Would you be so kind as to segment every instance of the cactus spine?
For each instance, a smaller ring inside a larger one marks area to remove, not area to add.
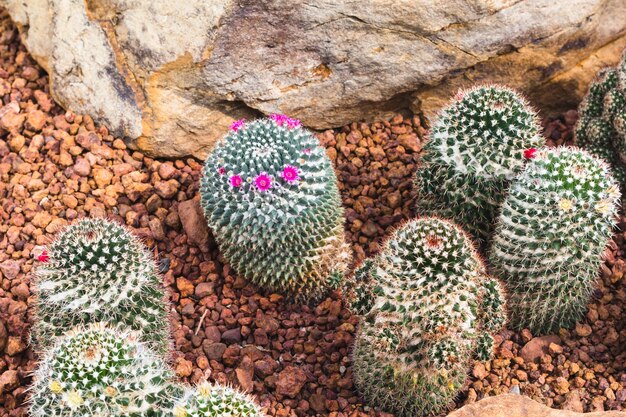
[[[114,325],[122,325],[139,332],[142,340],[147,342],[153,349],[163,354],[168,351],[170,337],[168,309],[164,290],[153,259],[141,242],[122,226],[103,219],[83,219],[69,226],[49,245],[45,261],[35,270],[34,277],[37,298],[32,335],[38,345],[44,347],[51,342],[54,336],[59,336],[73,327],[104,321]]]
[[[538,334],[556,331],[561,327],[570,327],[582,316],[597,277],[602,255],[611,237],[620,198],[618,186],[605,162],[580,149],[560,147],[551,149],[541,149],[514,182],[501,212],[489,258],[497,274],[507,282],[510,295],[511,322],[517,328],[527,327]]]
[[[137,334],[107,327],[101,324],[93,324],[84,329],[77,329],[57,339],[54,347],[46,351],[36,373],[30,401],[30,415],[34,417],[99,416],[103,417],[126,416],[162,416],[162,411],[171,406],[173,396],[178,394],[172,384],[168,382],[173,376],[161,359],[136,339]]]
[[[520,95],[508,88],[497,86],[480,86],[466,91],[460,91],[452,102],[439,113],[436,121],[429,134],[430,138],[426,146],[422,165],[417,172],[415,182],[418,191],[417,212],[422,215],[436,215],[454,220],[467,230],[477,239],[482,242],[486,241],[492,230],[499,206],[503,201],[510,182],[522,168],[528,154],[543,144],[537,115]]]
[[[270,118],[245,123],[241,121],[234,124],[231,131],[216,147],[206,161],[201,182],[201,200],[209,226],[213,229],[223,254],[239,273],[264,288],[287,293],[298,299],[318,299],[343,276],[349,261],[349,249],[344,239],[343,210],[332,165],[324,150],[312,134],[300,126],[299,122],[282,115],[274,115]]]
[[[613,166],[613,172],[615,177],[622,186],[626,186],[626,50],[622,56],[621,63],[615,68],[610,68],[602,70],[591,85],[588,93],[581,103],[579,110],[579,118],[576,128],[577,143],[582,147],[593,154],[610,162]]]
[[[357,272],[359,276],[348,295],[350,303],[364,316],[357,336],[353,355],[355,384],[368,401],[400,416],[412,417],[437,412],[443,408],[455,397],[466,378],[467,368],[472,358],[490,358],[493,342],[492,334],[500,329],[506,320],[503,294],[498,281],[486,277],[484,267],[467,235],[458,227],[448,221],[435,218],[421,218],[407,223],[396,231],[385,244],[381,253]]]
[[[207,383],[203,383],[194,389],[187,390],[181,399],[176,402],[172,413],[173,417],[220,417],[224,416],[235,417],[263,417],[264,415],[260,409],[250,397],[230,387],[219,385],[211,385]]]

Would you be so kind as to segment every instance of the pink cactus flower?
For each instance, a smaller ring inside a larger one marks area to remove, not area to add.
[[[272,181],[271,177],[264,172],[261,172],[254,180],[254,182],[256,186],[259,190],[263,192],[266,191],[272,187]]]
[[[300,120],[297,119],[287,118],[286,124],[287,122],[287,128],[291,130],[301,126],[301,124]]]
[[[535,148],[531,148],[524,150],[523,154],[525,159],[530,159],[534,158],[537,152],[537,149]]]
[[[243,182],[241,176],[237,175],[232,175],[229,180],[232,187],[237,188],[241,186]]]
[[[301,126],[300,120],[291,118],[283,114],[278,114],[274,113],[268,117],[275,122],[279,126],[285,126],[290,130]]]
[[[37,258],[38,261],[40,262],[44,262],[44,263],[49,261],[49,256],[46,250],[44,249],[41,253]]]
[[[282,126],[286,122],[288,118],[287,115],[274,113],[269,116],[269,118],[275,122],[278,126]]]
[[[244,127],[245,119],[246,118],[242,118],[233,122],[230,126],[230,129],[235,132],[239,131],[240,129]]]
[[[298,168],[295,167],[290,165],[286,165],[283,169],[282,173],[282,177],[286,182],[291,184],[292,183],[296,182],[300,179],[299,175]]]
[[[223,167],[219,167],[217,171],[220,176],[221,176],[225,175],[226,171],[227,170]]]
[[[303,153],[306,155],[310,155],[311,153],[311,148],[307,148],[303,150]]]

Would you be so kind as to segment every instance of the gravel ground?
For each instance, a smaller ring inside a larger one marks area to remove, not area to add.
[[[229,382],[255,395],[270,415],[383,416],[364,406],[354,388],[351,376],[350,348],[357,322],[335,293],[316,306],[292,305],[279,295],[264,293],[239,276],[224,262],[207,230],[196,199],[201,165],[195,160],[158,161],[127,149],[123,142],[95,124],[90,117],[63,111],[50,99],[47,75],[26,52],[5,14],[0,21],[0,205],[0,416],[26,416],[24,401],[36,357],[28,346],[31,252],[35,246],[47,243],[58,229],[80,216],[108,216],[132,227],[161,260],[174,311],[173,335],[176,349],[171,362],[181,380],[195,382],[206,379]],[[623,309],[626,299],[626,233],[619,232],[612,243],[585,320],[572,329],[553,336],[535,337],[526,330],[519,333],[504,331],[499,338],[496,358],[485,365],[476,363],[470,371],[468,385],[454,407],[519,387],[520,391],[548,405],[580,411],[624,408],[626,404],[626,324]],[[381,239],[402,220],[410,217],[412,200],[411,179],[422,147],[426,124],[418,117],[397,116],[389,121],[371,124],[354,124],[318,135],[336,165],[347,216],[346,228],[358,260],[379,250]],[[570,111],[561,117],[545,121],[545,133],[551,144],[571,143],[576,111]],[[621,217],[621,230],[626,230],[626,218]]]

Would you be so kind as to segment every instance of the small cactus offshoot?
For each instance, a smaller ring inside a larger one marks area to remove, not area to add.
[[[440,411],[455,397],[466,378],[467,368],[473,358],[488,359],[492,354],[493,336],[505,324],[504,296],[498,281],[486,276],[485,269],[466,233],[457,226],[445,220],[434,218],[421,218],[410,221],[395,231],[385,243],[382,252],[362,266],[348,291],[348,302],[355,311],[363,315],[353,354],[355,384],[370,404],[401,416],[412,417]]]
[[[225,416],[234,417],[264,417],[265,415],[255,403],[252,398],[230,387],[221,385],[214,385],[204,382],[195,388],[186,390],[182,398],[175,403],[172,415],[174,417],[221,417]]]
[[[505,87],[486,85],[459,92],[452,102],[440,112],[429,134],[429,141],[425,147],[425,155],[416,175],[417,211],[419,215],[436,215],[454,220],[481,242],[485,242],[492,231],[494,222],[511,180],[523,167],[530,154],[544,143],[536,113],[519,94]]]
[[[350,252],[344,236],[344,216],[336,179],[331,162],[315,137],[295,120],[282,115],[273,115],[269,118],[249,122],[239,121],[233,125],[231,131],[216,147],[206,161],[201,182],[201,202],[208,222],[225,257],[238,272],[263,288],[288,294],[297,299],[318,299],[341,280],[350,260]]]
[[[173,396],[180,395],[169,381],[173,376],[165,364],[158,356],[137,340],[135,333],[109,328],[102,324],[93,324],[83,329],[76,329],[61,337],[57,338],[54,346],[46,351],[35,375],[35,381],[31,388],[30,413],[31,417],[122,416],[161,416],[163,411],[171,407]]]
[[[557,332],[560,327],[570,327],[582,317],[598,276],[603,253],[612,235],[621,193],[607,163],[581,149],[560,147],[541,149],[513,183],[500,215],[489,258],[496,274],[508,283],[512,326],[519,329],[527,327],[535,333]]]
[[[142,340],[160,353],[167,353],[170,339],[168,307],[163,286],[152,256],[140,241],[121,225],[102,219],[84,219],[74,223],[61,232],[45,251],[45,260],[35,269],[34,278],[36,293],[35,317],[32,335],[38,346],[43,347],[51,343],[54,336],[59,336],[74,327],[104,321],[114,325],[122,325],[139,332]]]

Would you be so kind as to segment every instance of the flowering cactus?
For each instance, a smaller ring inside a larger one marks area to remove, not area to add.
[[[107,327],[101,324],[93,324],[84,329],[77,329],[57,339],[55,346],[46,351],[36,372],[30,400],[30,413],[31,417],[112,416],[163,416],[163,411],[171,407],[172,397],[180,394],[169,381],[174,376],[167,369],[166,364],[135,338],[136,334]]]
[[[621,62],[617,67],[603,70],[597,75],[596,79],[591,85],[588,93],[581,103],[579,110],[579,118],[576,128],[577,143],[593,154],[610,162],[613,166],[613,173],[619,183],[626,187],[626,50],[622,57]]]
[[[485,269],[467,235],[458,227],[447,221],[434,218],[422,218],[408,222],[391,236],[377,257],[365,263],[357,273],[357,278],[348,293],[349,304],[363,316],[353,352],[355,384],[369,402],[397,415],[410,417],[438,412],[455,397],[466,378],[467,369],[472,359],[489,359],[492,353],[493,335],[505,324],[504,297],[498,281],[485,275]]]
[[[502,203],[511,180],[523,167],[525,162],[544,141],[539,133],[540,129],[536,113],[519,94],[507,88],[498,86],[481,86],[465,91],[460,91],[450,105],[442,110],[429,134],[430,138],[425,148],[423,162],[416,175],[417,203],[417,213],[423,215],[436,215],[456,221],[480,241],[484,242],[490,234],[499,207]]]
[[[562,147],[551,149],[541,149],[514,182],[501,212],[489,258],[497,274],[507,282],[510,294],[511,322],[517,328],[527,327],[538,334],[556,331],[561,327],[569,327],[582,317],[597,277],[603,253],[611,237],[620,198],[618,186],[605,162],[580,149]]]
[[[280,115],[273,115],[267,119],[249,122],[239,121],[234,123],[230,132],[206,160],[201,183],[201,200],[207,220],[225,257],[237,271],[257,284],[270,290],[289,293],[298,299],[314,299],[320,297],[343,276],[349,261],[349,249],[344,239],[343,210],[332,165],[324,150],[311,133],[301,127],[299,121]]]
[[[51,343],[52,337],[61,335],[70,328],[96,322],[105,321],[115,325],[119,324],[140,332],[142,340],[146,341],[153,349],[161,353],[167,353],[170,338],[168,309],[164,291],[152,257],[140,241],[122,226],[103,219],[83,219],[67,227],[39,256],[41,263],[35,270],[34,279],[36,299],[35,318],[32,333],[33,338],[40,347]]]
[[[201,384],[195,389],[186,391],[181,400],[177,401],[172,412],[173,417],[221,417],[225,416],[234,417],[262,417],[265,415],[250,397],[231,388],[226,386],[216,385],[211,385],[205,382]]]

